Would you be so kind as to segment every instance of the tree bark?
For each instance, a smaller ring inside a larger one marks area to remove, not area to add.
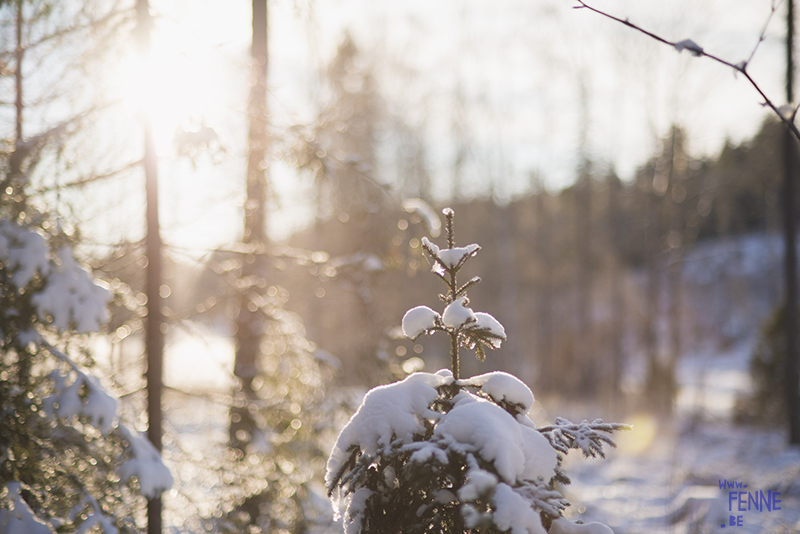
[[[144,155],[143,162],[145,177],[146,201],[146,237],[145,242],[147,262],[146,280],[147,312],[145,339],[147,362],[146,379],[147,385],[148,439],[159,452],[162,448],[162,424],[163,354],[164,340],[162,328],[164,324],[160,291],[162,276],[162,245],[159,220],[157,160],[151,121],[145,109],[143,126],[144,134]],[[148,0],[137,0],[137,35],[140,55],[145,62],[150,54],[150,34],[152,25]],[[148,501],[147,513],[148,521],[148,534],[160,534],[162,530],[162,504],[160,496]]]
[[[242,241],[248,246],[248,252],[243,256],[241,273],[243,284],[236,321],[236,347],[234,373],[239,379],[239,396],[244,405],[232,408],[229,434],[231,446],[243,451],[251,440],[256,425],[248,406],[257,396],[253,386],[264,326],[264,318],[254,297],[258,289],[258,280],[265,276],[266,216],[266,206],[268,186],[267,177],[268,122],[267,91],[268,63],[268,11],[267,0],[252,0],[252,13],[251,77],[248,107],[249,130],[248,135],[248,155],[246,175],[246,198],[244,208],[244,225]]]
[[[783,193],[785,257],[786,313],[784,325],[786,349],[786,379],[785,390],[789,428],[789,444],[800,444],[800,377],[798,361],[798,305],[796,233],[796,220],[795,209],[797,193],[796,189],[797,155],[796,142],[788,128],[784,134],[784,189]],[[787,13],[787,28],[786,51],[787,66],[786,77],[786,90],[787,102],[793,103],[794,53],[794,15],[793,0],[788,0]]]

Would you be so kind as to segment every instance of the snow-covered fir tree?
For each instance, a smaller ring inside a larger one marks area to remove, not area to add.
[[[110,296],[74,258],[69,236],[58,230],[58,222],[28,206],[22,191],[14,195],[15,185],[9,185],[0,207],[0,533],[44,534],[58,532],[138,532],[142,525],[136,525],[147,498],[154,498],[172,485],[172,475],[148,440],[119,421],[118,400],[88,368],[93,365],[83,335],[98,330],[108,317],[106,307]]]
[[[463,265],[481,249],[477,244],[456,248],[453,233],[453,210],[445,209],[448,248],[440,248],[426,238],[422,246],[433,262],[433,273],[447,285],[447,292],[439,296],[445,305],[442,313],[421,305],[408,311],[401,322],[405,334],[411,339],[441,331],[450,336],[452,367],[433,373],[414,373],[403,381],[371,389],[336,441],[327,464],[326,485],[346,534],[484,533],[539,534],[609,534],[612,529],[599,523],[577,524],[561,516],[568,503],[555,485],[571,482],[561,468],[563,457],[570,449],[581,450],[585,456],[603,456],[603,444],[614,446],[609,433],[628,427],[596,421],[574,424],[559,417],[552,426],[538,428],[527,415],[535,399],[528,386],[510,374],[497,371],[461,380],[458,370],[459,347],[471,348],[482,361],[485,357],[485,347],[498,348],[506,336],[503,326],[489,314],[470,310],[466,291],[481,280],[475,277],[459,287],[456,277]]]

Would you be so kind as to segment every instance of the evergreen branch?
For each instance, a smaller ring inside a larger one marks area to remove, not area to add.
[[[557,518],[561,516],[561,512],[571,505],[560,492],[550,488],[546,485],[535,481],[525,481],[523,485],[513,488],[515,492],[519,494],[526,500],[532,504],[534,509],[538,510],[553,518]]]
[[[565,454],[571,449],[582,450],[585,457],[605,457],[602,447],[604,443],[616,448],[616,443],[607,435],[615,431],[633,429],[630,425],[615,423],[604,423],[599,418],[590,424],[586,419],[579,424],[575,424],[564,418],[556,418],[555,425],[548,426],[536,429],[547,438],[553,448]]]
[[[454,211],[448,207],[443,210],[446,220],[446,229],[448,248],[450,249],[454,248],[454,241],[455,243],[454,234]]]
[[[748,82],[759,94],[764,101],[762,105],[770,108],[784,125],[788,128],[796,140],[800,142],[800,131],[794,123],[795,113],[784,113],[779,108],[764,92],[757,82],[752,78],[747,70],[747,60],[736,64],[707,52],[690,40],[685,40],[677,42],[670,41],[635,24],[626,19],[622,19],[589,5],[583,0],[576,0],[579,5],[573,7],[577,9],[587,9],[602,16],[626,26],[662,43],[673,47],[679,51],[685,49],[698,57],[706,57],[743,75]]]
[[[455,296],[457,298],[463,294],[468,288],[474,286],[482,280],[479,276],[475,276],[456,291]]]
[[[359,456],[360,451],[358,446],[354,445],[349,448],[351,452],[348,461],[344,462],[341,468],[326,486],[328,497],[331,497],[335,488],[339,486],[343,488],[346,483],[356,475],[356,467],[358,463],[363,457],[363,455]]]

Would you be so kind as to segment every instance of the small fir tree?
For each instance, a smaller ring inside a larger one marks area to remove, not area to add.
[[[466,291],[481,280],[476,277],[459,287],[456,277],[467,260],[478,253],[480,246],[455,247],[453,232],[453,210],[445,209],[448,248],[442,250],[425,238],[422,246],[432,260],[434,274],[445,282],[448,292],[439,296],[446,305],[442,314],[422,305],[406,312],[402,324],[404,333],[412,339],[441,330],[450,336],[452,369],[429,373],[416,373],[397,383],[378,387],[368,392],[357,412],[341,432],[328,461],[326,485],[346,534],[481,533],[509,532],[513,534],[611,533],[611,529],[598,523],[576,524],[562,517],[562,512],[569,504],[555,486],[571,482],[561,468],[563,456],[571,449],[581,449],[585,456],[603,456],[603,444],[615,446],[608,434],[628,426],[597,421],[577,424],[558,418],[553,426],[537,428],[527,415],[535,399],[530,389],[514,376],[496,371],[466,379],[458,378],[459,347],[474,349],[479,360],[485,359],[485,347],[497,349],[506,337],[503,326],[489,314],[470,310]]]
[[[108,534],[139,531],[136,521],[145,503],[137,494],[153,499],[172,485],[172,477],[155,448],[146,439],[119,422],[118,401],[87,368],[93,364],[82,335],[97,330],[108,319],[106,308],[109,295],[74,258],[68,237],[48,217],[22,203],[0,203],[0,406],[0,532],[42,534],[57,532],[101,532]]]

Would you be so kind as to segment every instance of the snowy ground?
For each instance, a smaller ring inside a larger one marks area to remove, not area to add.
[[[800,448],[787,448],[785,433],[757,428],[738,427],[730,424],[730,412],[735,396],[748,386],[747,367],[748,344],[744,343],[723,354],[696,354],[684,359],[678,374],[681,385],[677,421],[665,425],[645,416],[633,416],[634,431],[618,440],[620,447],[605,460],[586,460],[576,456],[568,459],[566,469],[574,483],[565,490],[573,505],[567,512],[573,519],[598,520],[610,525],[616,534],[639,533],[800,533]],[[759,512],[747,497],[761,497],[761,491],[765,497],[778,491],[780,502],[770,510],[761,503]],[[742,497],[744,511],[739,510],[739,495],[730,492],[749,492]],[[726,487],[725,481],[734,484],[734,488]]]

